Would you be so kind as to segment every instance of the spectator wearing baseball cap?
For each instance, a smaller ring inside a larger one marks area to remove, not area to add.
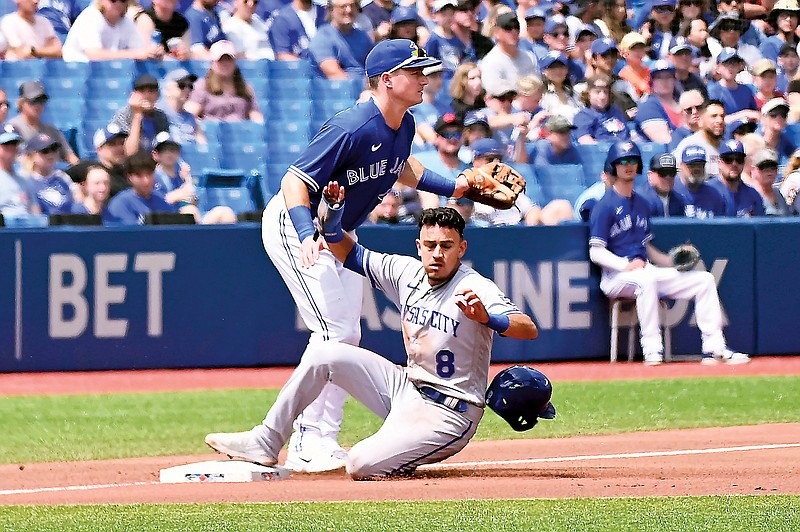
[[[581,81],[585,78],[585,66],[568,57],[572,44],[570,41],[570,30],[567,18],[560,14],[553,14],[545,23],[544,41],[548,48],[548,53],[540,58],[539,62],[539,66],[543,73],[545,67],[542,62],[551,62],[546,58],[554,54],[562,54],[566,57],[567,75],[568,82],[573,86]],[[575,30],[582,28],[581,26]]]
[[[240,121],[249,120],[260,123],[264,121],[253,87],[245,80],[236,62],[236,53],[231,41],[222,40],[212,44],[210,50],[211,64],[204,78],[198,79],[184,108],[199,120],[208,119],[222,121]]]
[[[575,115],[576,136],[579,144],[594,144],[600,142],[615,142],[621,140],[630,140],[630,133],[626,125],[627,120],[624,114],[615,104],[612,92],[612,82],[609,76],[602,74],[598,74],[587,79],[587,87],[581,96],[585,106]]]
[[[650,46],[649,57],[654,60],[665,59],[668,57],[670,44],[672,40],[676,35],[677,24],[676,21],[676,14],[677,0],[651,0],[651,7],[650,18],[649,20],[652,46]]]
[[[128,133],[115,124],[110,124],[95,131],[91,138],[92,145],[96,153],[96,158],[92,157],[84,159],[67,169],[66,173],[71,177],[72,181],[80,185],[84,183],[90,167],[99,165],[103,167],[109,175],[110,183],[109,197],[115,195],[124,189],[129,188],[130,184],[124,174],[122,165],[126,159],[125,148],[125,143]]]
[[[673,65],[668,60],[657,60],[650,69],[650,80],[652,93],[640,102],[636,117],[637,126],[644,137],[650,141],[666,144],[670,144],[672,140],[672,132],[684,123],[684,117],[679,103],[675,97],[675,71]]]
[[[758,129],[758,124],[749,120],[746,118],[740,118],[730,123],[726,126],[726,131],[725,138],[728,139],[740,140],[741,141],[744,136],[754,132]]]
[[[17,174],[15,170],[15,164],[17,160],[18,148],[22,141],[22,137],[12,125],[6,123],[0,130],[0,214],[6,217],[24,217],[34,214],[40,214],[40,210],[36,200],[36,195],[30,180]]]
[[[162,99],[159,101],[159,105],[167,116],[170,124],[170,133],[182,144],[196,142],[206,144],[207,140],[196,117],[184,109],[184,105],[188,100],[198,77],[182,68],[171,71],[165,75],[161,82]]]
[[[637,188],[637,192],[649,203],[649,213],[651,217],[664,217],[685,216],[687,200],[674,190],[678,167],[676,158],[672,153],[662,152],[652,156],[647,175],[648,180],[647,184]]]
[[[43,214],[70,214],[75,200],[69,176],[62,171],[57,169],[59,141],[42,132],[31,138],[25,145],[25,156],[28,162],[22,166],[30,170],[26,173],[30,179],[35,191],[37,201]]]
[[[699,90],[706,97],[707,93],[704,81],[698,75],[691,71],[694,57],[700,52],[689,41],[686,37],[680,36],[673,38],[669,46],[669,54],[668,58],[674,67],[676,80],[676,91],[678,98],[684,91],[691,90]]]
[[[733,217],[744,217],[761,216],[765,214],[763,202],[759,193],[753,188],[742,181],[742,174],[744,170],[746,154],[743,144],[736,140],[726,140],[720,146],[719,176],[709,180],[709,184],[725,197],[727,207],[726,216]]]
[[[631,120],[636,116],[637,104],[633,97],[637,95],[635,90],[629,82],[619,77],[617,73],[617,67],[620,57],[617,42],[609,37],[600,37],[593,42],[590,49],[591,59],[587,65],[586,73],[587,78],[597,75],[607,75],[612,81],[612,91],[617,106],[624,111],[627,120]],[[575,87],[581,93],[586,90],[586,85],[580,84]]]
[[[393,39],[408,39],[418,44],[419,37],[418,30],[422,22],[415,8],[403,6],[397,6],[391,13],[390,20],[391,26],[391,30],[388,38]]]
[[[77,163],[79,159],[70,146],[63,134],[52,124],[42,121],[42,115],[49,98],[42,82],[37,80],[30,80],[22,83],[19,88],[19,96],[17,103],[19,114],[8,121],[22,138],[26,142],[38,134],[45,134],[57,140],[59,144],[59,158],[71,164]]]
[[[157,102],[160,96],[159,83],[157,79],[148,74],[141,74],[134,80],[132,92],[127,105],[119,109],[109,123],[114,124],[122,131],[128,131],[128,136],[125,142],[126,154],[129,156],[141,149],[149,150],[156,135],[163,131],[169,131],[170,125],[169,119],[163,111],[157,108]]]
[[[761,195],[766,215],[773,216],[792,216],[792,210],[787,204],[776,182],[778,178],[778,165],[779,157],[777,152],[769,148],[763,148],[752,155],[751,179],[749,184]]]
[[[109,200],[108,213],[112,223],[122,225],[143,225],[146,215],[155,212],[178,212],[177,207],[168,203],[164,198],[163,194],[154,190],[156,161],[152,158],[151,151],[142,150],[127,158],[124,164],[124,172],[131,185],[128,189],[122,191]]]
[[[760,110],[766,102],[774,98],[786,98],[785,94],[777,90],[777,75],[778,67],[776,63],[769,59],[762,59],[751,65],[750,71],[753,78],[753,84],[756,88],[755,101]]]
[[[737,75],[745,69],[745,61],[735,48],[726,47],[722,49],[717,58],[716,72],[719,77],[719,81],[712,81],[708,86],[709,99],[721,100],[724,104],[728,122],[741,117],[746,117],[757,121],[759,116],[758,109],[753,93],[748,86],[739,84],[736,79]]]
[[[520,45],[521,49],[536,56],[537,60],[542,58],[549,50],[544,38],[545,32],[545,24],[548,14],[546,10],[539,6],[529,8],[525,13],[524,18],[525,25],[523,29]]]
[[[575,116],[582,106],[580,99],[568,77],[568,66],[571,62],[563,52],[551,51],[540,62],[545,83],[545,91],[541,101],[541,106],[552,115],[560,115],[571,119]]]
[[[515,12],[502,13],[497,18],[494,33],[496,44],[484,58],[481,63],[482,80],[487,93],[496,94],[499,86],[506,83],[515,84],[519,77],[538,74],[539,66],[535,57],[523,51],[520,47],[520,24]]]
[[[799,44],[800,40],[796,34],[800,17],[800,7],[797,0],[778,0],[773,6],[767,18],[769,25],[776,30],[776,34],[765,39],[760,45],[759,50],[764,58],[776,61],[781,47],[785,44],[789,44],[795,47]]]
[[[724,196],[717,190],[707,183],[706,165],[707,161],[706,150],[700,145],[687,145],[680,154],[681,161],[679,173],[679,178],[675,180],[673,190],[684,197],[686,203],[685,216],[693,218],[704,219],[725,216],[727,211],[727,205]]]
[[[457,156],[463,144],[463,122],[454,112],[448,112],[438,118],[434,126],[436,137],[433,143],[435,150],[416,153],[415,157],[425,168],[444,176],[454,179],[468,166]],[[420,191],[420,196],[425,207],[433,203],[433,194]]]
[[[572,141],[572,132],[576,129],[570,119],[561,115],[551,115],[543,125],[544,138],[537,140],[528,152],[528,161],[516,161],[522,163],[527,162],[535,167],[565,164],[581,164],[580,156]]]
[[[485,110],[475,110],[467,113],[464,119],[464,127],[462,137],[463,145],[459,152],[459,158],[466,163],[471,163],[473,155],[471,147],[474,143],[481,139],[493,137],[493,131],[489,124],[489,120]]]
[[[777,61],[778,71],[778,80],[776,90],[787,93],[800,91],[797,90],[800,85],[800,80],[796,80],[792,82],[793,90],[789,90],[790,80],[794,80],[798,71],[800,64],[800,56],[796,47],[786,44],[780,49]]]
[[[635,32],[631,32],[624,36],[620,42],[618,47],[623,58],[627,64],[619,71],[619,76],[629,82],[634,89],[636,98],[640,98],[645,95],[650,93],[650,71],[644,63],[646,55],[647,42],[641,34]]]
[[[765,103],[761,110],[761,119],[758,131],[763,137],[767,148],[775,150],[780,158],[781,162],[785,162],[797,148],[790,134],[787,130],[787,120],[790,107],[784,98],[774,98]]]

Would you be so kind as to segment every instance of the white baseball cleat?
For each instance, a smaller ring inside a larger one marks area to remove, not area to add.
[[[277,464],[277,459],[269,455],[266,451],[256,440],[250,431],[235,433],[216,433],[208,434],[205,438],[205,443],[210,447],[219,453],[228,455],[231,458],[239,458],[248,461],[268,466]]]
[[[663,354],[659,353],[653,353],[649,354],[644,354],[644,364],[650,366],[660,365],[663,364],[664,360]]]
[[[342,448],[331,451],[320,449],[313,453],[290,452],[283,466],[284,467],[295,472],[308,473],[321,473],[345,468],[346,464],[347,454]]]
[[[704,353],[701,363],[705,365],[714,365],[723,362],[732,365],[736,365],[749,363],[752,359],[747,354],[734,351],[728,348],[724,348],[723,350],[712,353]]]

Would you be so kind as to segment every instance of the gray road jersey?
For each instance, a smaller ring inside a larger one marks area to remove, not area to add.
[[[450,282],[431,288],[421,261],[407,256],[382,254],[368,251],[365,255],[365,270],[373,286],[381,289],[400,311],[404,343],[408,356],[407,374],[412,382],[429,384],[447,394],[479,406],[484,406],[484,397],[488,382],[488,373],[494,332],[485,326],[467,318],[455,304],[454,295],[459,290],[470,288],[480,297],[488,312],[496,314],[519,313],[519,309],[503,294],[495,284],[472,269],[462,265]]]

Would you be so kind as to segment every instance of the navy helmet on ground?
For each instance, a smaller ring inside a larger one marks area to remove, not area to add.
[[[613,176],[617,175],[615,166],[619,160],[633,157],[638,158],[638,163],[637,174],[643,173],[643,166],[641,153],[637,145],[630,141],[618,141],[611,146],[607,155],[604,167],[604,171],[608,174]]]
[[[508,423],[515,431],[524,431],[532,428],[537,424],[539,418],[552,419],[556,416],[556,410],[550,401],[552,394],[552,386],[548,378],[537,370],[526,366],[516,365],[502,371],[495,376],[487,390],[486,397],[486,404],[490,408]]]

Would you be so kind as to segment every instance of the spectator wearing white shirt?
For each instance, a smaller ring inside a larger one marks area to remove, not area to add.
[[[134,21],[126,16],[127,4],[124,0],[97,0],[78,16],[68,34],[63,47],[63,56],[65,61],[85,62],[103,60],[126,59],[153,60],[161,59],[165,53],[161,43],[143,42]]]
[[[488,93],[496,93],[497,86],[507,84],[516,85],[517,80],[522,76],[538,74],[538,67],[532,54],[525,53],[519,48],[520,38],[520,24],[514,12],[501,14],[497,19],[494,34],[497,43],[493,49],[482,59],[480,63],[484,87]]]
[[[7,43],[6,60],[20,60],[39,57],[44,58],[60,58],[62,54],[62,46],[51,23],[44,16],[37,14],[38,0],[15,0],[17,4],[17,11],[3,16],[0,20],[0,29]]]
[[[235,0],[235,10],[232,16],[222,23],[222,28],[229,41],[233,43],[238,56],[249,60],[266,59],[271,60],[275,58],[268,36],[268,28],[266,24],[255,12],[259,0]]]

